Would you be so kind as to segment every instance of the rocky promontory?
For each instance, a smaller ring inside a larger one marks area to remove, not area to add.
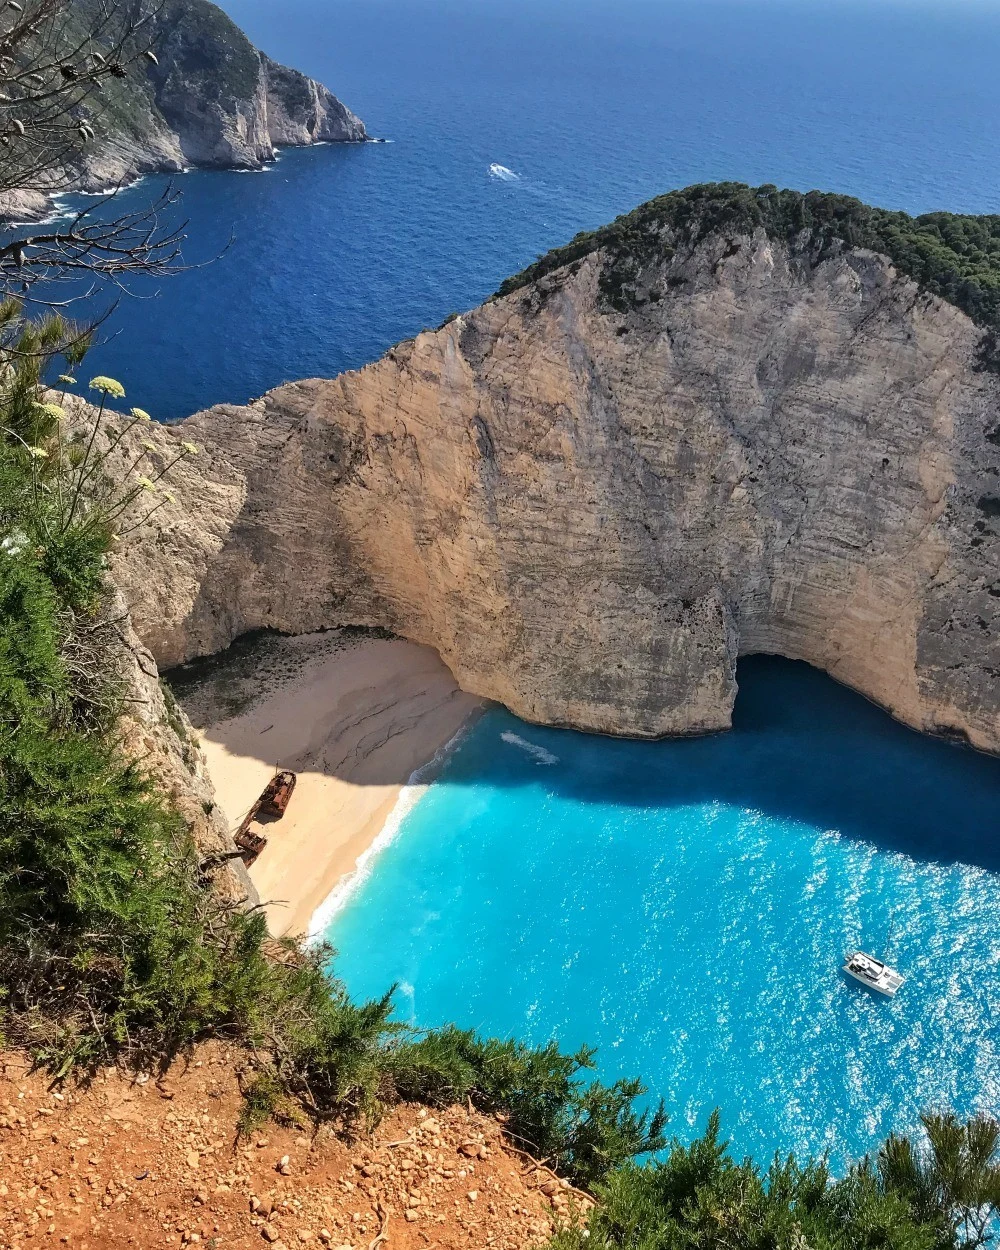
[[[777,226],[769,189],[722,188],[645,209],[541,262],[479,309],[406,343],[357,373],[285,386],[246,407],[220,406],[153,434],[159,457],[183,437],[203,450],[177,468],[175,495],[122,551],[117,568],[139,634],[164,667],[217,650],[245,631],[265,627],[294,633],[347,623],[381,627],[436,648],[466,690],[499,700],[526,719],[614,734],[649,736],[708,732],[730,724],[739,656],[765,652],[810,661],[918,728],[1000,751],[1000,394],[988,283],[990,227],[963,225],[963,239],[987,232],[962,284],[948,285],[947,256],[964,256],[946,226],[902,215],[840,217],[824,198],[788,200]]]
[[[52,174],[45,186],[27,187],[7,198],[6,213],[23,218],[42,215],[48,208],[48,191],[72,189],[93,193],[149,173],[180,171],[191,167],[258,170],[275,159],[276,148],[326,142],[362,143],[368,136],[363,122],[323,85],[259,52],[234,22],[210,0],[166,0],[151,13],[149,41],[156,50],[157,62],[141,59],[124,79],[108,83],[92,116],[97,139],[74,158],[74,168]],[[100,0],[78,0],[66,41],[78,41],[86,29],[99,26]]]

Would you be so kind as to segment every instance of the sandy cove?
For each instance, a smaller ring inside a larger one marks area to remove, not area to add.
[[[258,826],[270,840],[251,870],[274,936],[307,933],[315,911],[355,869],[360,856],[372,846],[413,773],[430,762],[482,705],[482,700],[462,692],[435,652],[405,641],[360,637],[340,631],[296,638],[265,637],[239,644],[223,657],[172,674],[176,694],[199,731],[219,803],[235,830],[278,766],[296,771],[299,781],[284,819]]]

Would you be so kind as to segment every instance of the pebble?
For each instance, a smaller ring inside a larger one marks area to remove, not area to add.
[[[189,1105],[183,1088],[169,1108],[156,1113],[171,1162],[150,1157],[153,1181],[167,1181],[166,1190],[151,1183],[131,1192],[133,1164],[123,1169],[117,1154],[104,1158],[114,1124],[105,1113],[106,1129],[76,1120],[68,1103],[59,1107],[64,1172],[58,1171],[59,1154],[47,1145],[48,1132],[34,1148],[26,1139],[45,1121],[32,1103],[20,1103],[27,1115],[17,1116],[0,1091],[0,1120],[5,1114],[15,1137],[20,1130],[26,1150],[38,1149],[39,1155],[15,1157],[28,1169],[45,1153],[42,1169],[24,1176],[19,1201],[35,1223],[35,1236],[42,1239],[53,1215],[43,1197],[54,1177],[64,1176],[80,1190],[69,1189],[68,1217],[90,1218],[92,1235],[120,1233],[113,1221],[124,1218],[118,1204],[155,1190],[162,1209],[143,1206],[138,1218],[152,1220],[147,1250],[199,1250],[218,1236],[220,1247],[257,1244],[272,1250],[318,1245],[323,1250],[366,1250],[380,1228],[379,1203],[397,1223],[393,1241],[403,1247],[444,1237],[443,1245],[456,1248],[470,1237],[477,1250],[524,1250],[541,1245],[551,1233],[553,1220],[566,1219],[567,1192],[549,1172],[538,1168],[530,1179],[508,1164],[496,1127],[463,1109],[443,1111],[439,1119],[416,1110],[417,1127],[382,1130],[388,1140],[351,1150],[344,1170],[327,1172],[326,1141],[314,1141],[301,1131],[249,1137],[226,1161],[221,1123]],[[82,1250],[84,1227],[52,1228],[52,1242]],[[295,1160],[310,1160],[308,1182],[295,1171]],[[87,1175],[85,1147],[92,1147],[91,1163],[104,1169]],[[242,1231],[226,1224],[241,1209]],[[273,1151],[284,1145],[289,1154],[259,1153],[268,1144]],[[486,1221],[481,1240],[472,1235],[480,1220]],[[408,1234],[400,1227],[404,1221],[422,1227]],[[0,1188],[17,1192],[5,1176]],[[551,1218],[538,1218],[543,1204]],[[34,1244],[25,1237],[22,1250]],[[45,1129],[57,1127],[50,1117]],[[476,1186],[465,1191],[463,1180]]]

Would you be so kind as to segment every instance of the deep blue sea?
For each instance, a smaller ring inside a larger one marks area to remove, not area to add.
[[[996,153],[1000,150],[1000,4],[955,0],[628,0],[225,0],[224,6],[268,52],[325,80],[390,144],[291,152],[263,175],[197,173],[181,179],[192,263],[216,255],[234,234],[235,244],[217,264],[141,290],[147,302],[124,301],[108,329],[118,335],[92,363],[127,382],[130,400],[163,417],[180,417],[217,400],[242,401],[286,380],[338,372],[373,360],[394,342],[476,304],[536,255],[668,189],[702,180],[733,179],[848,192],[891,208],[999,211]],[[149,199],[149,183],[128,195],[133,204]]]
[[[860,699],[799,665],[744,661],[735,733],[697,742],[638,745],[522,726],[500,710],[479,722],[331,928],[341,971],[356,994],[376,994],[398,979],[401,1014],[421,1025],[448,1020],[537,1040],[598,1044],[601,1075],[642,1074],[671,1107],[676,1131],[688,1137],[716,1104],[738,1151],[829,1150],[838,1164],[935,1103],[1000,1111],[1000,839],[1000,763],[913,736]],[[906,210],[999,211],[1000,3],[884,0],[228,0],[227,9],[268,52],[328,82],[387,144],[290,152],[263,175],[198,173],[182,178],[190,261],[211,257],[235,237],[223,259],[122,302],[91,365],[126,382],[130,400],[167,419],[221,400],[242,401],[284,381],[363,365],[396,341],[477,303],[537,254],[670,188],[717,178],[836,190]],[[893,924],[892,957],[909,978],[896,1001],[880,1001],[841,979],[839,962],[854,943],[881,949]],[[127,193],[134,205],[147,200],[156,180]]]

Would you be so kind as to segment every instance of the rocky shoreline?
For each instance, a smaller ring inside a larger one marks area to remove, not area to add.
[[[52,214],[54,196],[74,192],[93,194],[131,182],[148,174],[182,172],[193,168],[259,170],[275,160],[278,149],[324,143],[364,143],[370,138],[363,122],[325,86],[297,70],[281,65],[256,48],[224,13],[206,0],[181,4],[172,0],[157,11],[155,45],[159,52],[159,64],[149,62],[114,87],[115,95],[95,119],[96,141],[81,153],[74,168],[61,171],[47,185],[24,188],[2,197],[0,217],[9,221],[36,222]],[[86,6],[93,0],[85,0],[80,20],[86,21]]]

